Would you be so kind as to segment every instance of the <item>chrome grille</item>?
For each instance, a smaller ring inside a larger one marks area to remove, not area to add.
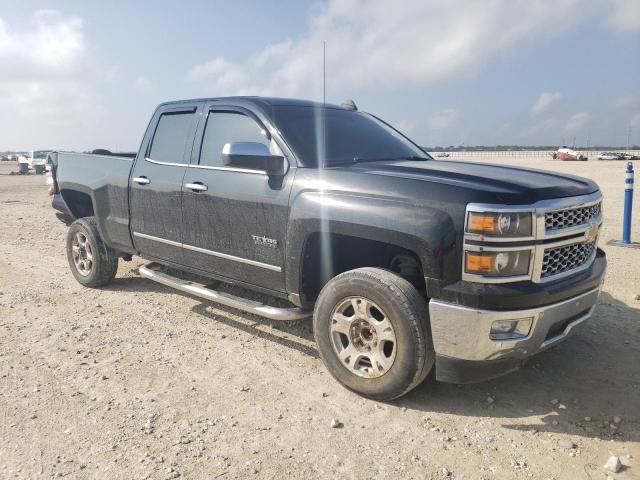
[[[599,216],[601,212],[601,204],[600,202],[590,206],[567,209],[548,212],[545,215],[545,229],[547,232],[556,231],[563,229],[587,224],[591,220]]]
[[[596,242],[580,243],[554,248],[545,249],[544,252],[541,278],[549,277],[576,269],[582,266],[590,260],[596,249]]]

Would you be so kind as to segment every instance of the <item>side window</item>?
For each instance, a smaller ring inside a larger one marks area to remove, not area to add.
[[[181,112],[179,113],[166,113],[162,114],[157,125],[152,142],[149,156],[152,160],[176,163],[182,163],[186,145],[189,140],[189,131],[194,118],[194,113],[190,112]]]
[[[222,151],[225,144],[235,142],[256,142],[265,144],[269,147],[270,143],[260,126],[250,117],[241,113],[233,112],[216,111],[209,113],[205,128],[200,156],[200,165],[211,166],[224,166],[222,158]]]

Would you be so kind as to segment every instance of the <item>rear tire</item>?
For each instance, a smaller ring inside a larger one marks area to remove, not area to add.
[[[67,257],[71,271],[78,282],[86,287],[95,288],[109,284],[116,275],[118,264],[118,257],[115,251],[107,246],[103,241],[98,231],[95,217],[85,217],[77,220],[72,223],[68,231],[66,245]]]
[[[407,280],[389,271],[376,268],[361,268],[340,274],[328,282],[319,294],[314,311],[314,335],[322,360],[332,376],[347,388],[365,397],[382,401],[388,401],[404,395],[422,382],[433,367],[435,356],[432,343],[425,298]]]

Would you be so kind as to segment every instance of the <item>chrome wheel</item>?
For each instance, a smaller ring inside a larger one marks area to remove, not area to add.
[[[84,276],[88,276],[91,272],[93,265],[93,254],[90,243],[86,235],[81,232],[77,232],[73,239],[72,246],[72,255],[75,266],[78,272],[79,273]]]
[[[330,332],[332,346],[343,366],[356,375],[367,378],[377,378],[385,374],[392,367],[396,354],[396,337],[392,324],[380,307],[373,302],[363,297],[349,297],[340,302],[332,312]]]

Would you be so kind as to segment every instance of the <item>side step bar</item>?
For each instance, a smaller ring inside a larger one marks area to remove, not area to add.
[[[184,292],[230,307],[267,318],[272,320],[287,321],[300,320],[311,316],[312,312],[295,307],[291,308],[281,308],[269,306],[259,302],[247,299],[210,289],[204,285],[169,275],[160,271],[162,265],[155,263],[151,263],[139,268],[139,272],[141,276]]]

